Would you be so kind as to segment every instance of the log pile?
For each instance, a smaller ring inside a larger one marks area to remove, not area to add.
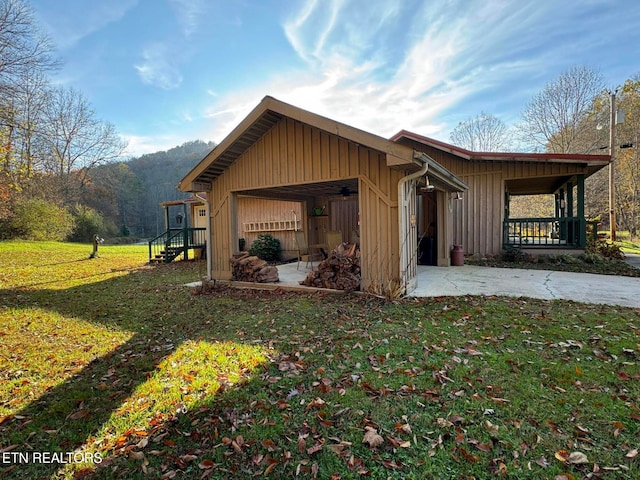
[[[327,259],[323,260],[314,271],[310,272],[305,279],[299,284],[320,288],[326,288],[349,291],[357,290],[360,285],[361,276],[360,261],[360,251],[356,243],[347,249],[342,243],[331,252]]]
[[[250,256],[248,252],[240,252],[233,255],[230,261],[232,268],[232,280],[241,281],[263,283],[269,283],[278,282],[279,279],[277,267],[267,265],[267,262],[256,256]]]

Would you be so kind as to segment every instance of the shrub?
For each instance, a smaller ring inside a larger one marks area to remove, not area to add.
[[[509,245],[505,247],[502,256],[502,260],[508,262],[522,262],[527,260],[527,254],[523,252],[521,248]]]
[[[12,238],[18,238],[28,240],[44,241],[48,240],[53,241],[64,241],[73,230],[75,225],[73,216],[64,208],[60,207],[41,199],[31,198],[26,198],[16,202],[13,211],[13,215],[11,219],[8,223]]]
[[[585,249],[585,253],[596,254],[608,259],[612,259],[623,260],[625,256],[620,247],[620,246],[614,243],[599,239],[595,240],[592,239],[587,242],[587,245]]]
[[[111,222],[105,219],[100,213],[93,209],[82,205],[76,206],[75,221],[75,228],[73,232],[69,237],[68,240],[76,242],[90,242],[96,234],[102,237],[109,237],[117,234],[117,227]]]
[[[279,259],[281,247],[280,241],[269,234],[260,234],[257,239],[252,244],[249,250],[250,255],[258,256],[260,258],[266,261],[274,261]]]

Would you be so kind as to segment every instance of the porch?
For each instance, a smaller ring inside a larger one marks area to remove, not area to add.
[[[165,231],[148,241],[150,263],[170,263],[175,259],[182,255],[185,260],[189,259],[190,254],[196,259],[205,257],[206,251],[206,227],[203,223],[206,219],[206,210],[201,200],[194,195],[184,199],[164,202],[160,204],[164,208]]]
[[[571,248],[583,249],[588,239],[597,240],[597,221],[587,221],[583,218],[577,217],[548,217],[546,218],[516,218],[503,220],[503,244],[505,248],[515,247],[520,248],[542,248],[546,249]]]
[[[581,250],[586,247],[588,239],[597,239],[597,222],[587,221],[585,217],[585,174],[557,175],[535,178],[505,180],[505,216],[502,223],[502,249],[523,248],[532,251],[537,250],[541,253],[546,253],[545,250]],[[510,218],[512,196],[529,197],[535,195],[553,195],[553,216],[541,217],[522,217]]]
[[[182,254],[185,260],[189,260],[190,251],[194,259],[204,258],[206,249],[206,228],[188,227],[183,228],[171,228],[152,239],[148,242],[149,250],[149,263],[170,263]]]

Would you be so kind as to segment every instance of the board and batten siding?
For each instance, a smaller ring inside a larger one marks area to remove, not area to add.
[[[237,227],[237,238],[245,238],[247,251],[257,239],[260,234],[268,234],[279,240],[281,245],[281,258],[285,260],[297,257],[297,246],[295,240],[295,230],[271,230],[266,226],[258,231],[248,231],[244,228],[248,223],[289,221],[292,228],[296,217],[298,221],[298,229],[303,229],[303,220],[302,203],[298,201],[287,201],[250,197],[238,197],[237,202],[237,212],[238,216]],[[296,213],[295,217],[292,212]]]
[[[451,208],[453,215],[453,244],[462,245],[466,254],[494,255],[502,252],[502,227],[504,218],[506,182],[511,180],[586,173],[584,167],[579,164],[558,163],[541,161],[502,160],[498,161],[484,160],[469,160],[415,141],[407,141],[402,143],[424,152],[463,181],[470,188],[464,193],[462,201],[452,201]]]
[[[297,185],[301,187],[300,193],[304,195],[304,184],[358,179],[359,195],[361,241],[362,287],[366,288],[399,276],[398,247],[397,185],[404,172],[387,167],[385,154],[355,143],[285,116],[250,147],[212,183],[211,202],[213,248],[212,271],[215,278],[228,279],[231,274],[229,259],[236,249],[238,213],[235,192],[249,192],[253,189]]]

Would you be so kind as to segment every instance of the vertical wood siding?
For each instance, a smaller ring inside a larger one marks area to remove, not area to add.
[[[292,210],[296,212],[301,228],[304,229],[303,218],[302,203],[297,201],[286,201],[248,197],[241,197],[237,199],[237,213],[238,217],[237,226],[237,238],[245,238],[247,250],[257,238],[259,234],[269,234],[281,241],[282,259],[290,259],[296,256],[297,249],[294,231],[272,231],[246,232],[243,225],[250,222],[256,222],[279,221],[287,220],[294,221],[294,216]]]
[[[238,232],[230,232],[231,216],[236,214],[228,196],[234,192],[288,185],[301,185],[301,192],[305,183],[338,181],[357,178],[359,182],[358,201],[361,224],[361,254],[363,281],[363,288],[376,284],[386,285],[399,274],[398,243],[397,183],[405,172],[388,168],[384,154],[350,142],[337,136],[285,117],[247,150],[213,182],[211,197],[212,224],[213,229],[214,273],[221,278],[228,278],[230,274],[229,258],[236,247],[231,245]]]
[[[357,221],[359,209],[358,202],[358,198],[354,196],[345,200],[339,199],[330,201],[329,215],[330,223],[330,230],[342,232],[342,238],[343,242],[353,243],[357,241],[357,232],[358,228]]]
[[[453,217],[453,244],[462,244],[466,254],[499,254],[502,250],[502,225],[504,218],[504,194],[506,180],[533,178],[566,174],[566,175],[584,173],[580,165],[545,162],[503,161],[493,161],[467,160],[446,152],[412,141],[402,142],[415,149],[426,153],[468,185],[469,189],[464,193],[462,201],[453,201],[450,206]],[[443,254],[439,247],[439,257]]]

